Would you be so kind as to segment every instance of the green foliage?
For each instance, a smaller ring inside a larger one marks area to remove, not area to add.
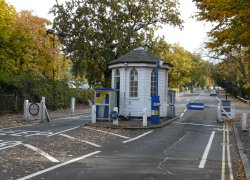
[[[248,0],[211,0],[207,1],[193,0],[196,4],[199,11],[196,16],[198,20],[212,22],[213,24],[213,28],[208,34],[210,38],[210,42],[207,42],[206,47],[210,49],[210,51],[215,53],[215,58],[219,58],[221,62],[215,66],[213,75],[216,83],[226,88],[231,91],[236,95],[244,96],[244,94],[249,94],[249,90],[242,87],[248,87],[247,84],[250,84],[249,68],[250,46],[250,1]]]
[[[76,98],[76,103],[81,104],[88,104],[88,100],[93,100],[93,90],[89,89],[87,90],[77,89],[70,89],[67,82],[63,80],[55,80],[54,83],[52,79],[45,79],[41,77],[29,76],[24,76],[20,77],[20,76],[6,78],[5,76],[1,75],[0,78],[0,94],[15,94],[22,99],[19,103],[23,104],[23,99],[27,99],[32,102],[40,102],[43,95],[46,99],[46,104],[49,109],[54,109],[65,108],[70,106],[71,98],[74,97]]]
[[[198,20],[203,20],[208,21],[214,23],[214,28],[210,31],[209,35],[213,40],[207,44],[207,47],[211,48],[221,54],[228,53],[234,49],[238,46],[244,47],[248,49],[248,55],[250,52],[250,46],[249,42],[250,36],[250,18],[249,20],[250,12],[250,0],[215,0],[217,1],[211,0],[207,1],[193,0],[196,4],[197,8],[200,10],[197,15]]]
[[[177,1],[173,0],[144,1],[138,0],[124,0],[120,1],[110,0],[101,0],[97,2],[92,0],[80,1],[82,0],[72,0],[61,4],[57,3],[52,9],[51,11],[56,17],[54,22],[54,26],[57,30],[65,32],[73,38],[66,38],[62,41],[65,46],[64,53],[71,58],[72,62],[74,75],[85,75],[87,78],[90,84],[95,85],[100,82],[103,86],[109,86],[110,71],[108,68],[108,64],[113,60],[133,49],[146,43],[145,38],[142,32],[145,31],[143,26],[139,26],[140,22],[144,24],[152,34],[155,31],[159,24],[169,24],[175,26],[180,26],[182,22],[179,17],[179,13],[177,9]]]
[[[151,50],[156,54],[162,59],[167,61],[168,62],[173,65],[173,67],[169,73],[169,87],[172,88],[179,88],[180,90],[184,87],[190,87],[194,86],[198,87],[200,86],[202,87],[207,86],[207,82],[211,77],[211,69],[210,67],[212,66],[209,62],[205,61],[199,56],[191,53],[184,49],[178,45],[170,45],[162,38],[159,39],[155,39],[151,44],[152,44]]]

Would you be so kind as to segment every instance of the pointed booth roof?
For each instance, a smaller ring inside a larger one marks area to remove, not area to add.
[[[140,48],[137,48],[132,51],[125,54],[117,59],[112,61],[109,65],[110,69],[111,68],[118,64],[125,63],[130,63],[128,64],[134,63],[139,64],[137,63],[152,64],[156,64],[157,61],[160,60],[157,56],[152,53],[151,53],[147,51],[142,47],[138,47]],[[163,61],[163,66],[161,67],[168,69],[172,69],[170,68],[174,66],[165,61]]]

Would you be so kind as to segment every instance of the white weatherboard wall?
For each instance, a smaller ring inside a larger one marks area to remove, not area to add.
[[[120,73],[120,102],[119,113],[127,116],[131,116],[142,117],[142,112],[143,108],[148,108],[147,115],[149,118],[151,115],[151,98],[150,94],[151,88],[151,74],[152,70],[156,67],[148,67],[140,65],[141,67],[134,65],[138,73],[138,97],[134,98],[129,97],[129,78],[130,72],[133,67],[130,66],[126,68],[121,66],[116,68],[112,68],[112,88],[116,87],[115,86],[115,78],[114,74],[116,69],[119,69]],[[160,116],[162,117],[166,117],[167,115],[167,102],[168,80],[168,75],[166,69],[159,69],[159,77],[158,90],[160,98],[161,107],[160,108]]]

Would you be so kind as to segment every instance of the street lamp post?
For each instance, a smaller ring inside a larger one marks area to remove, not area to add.
[[[55,56],[55,51],[54,53],[55,47],[55,36],[61,37],[65,36],[65,33],[61,32],[63,33],[54,32],[56,31],[53,29],[47,29],[46,33],[48,34],[46,35],[51,34],[53,35],[53,56]],[[52,88],[53,94],[53,108],[55,108],[55,68],[53,64],[52,76],[53,80]]]

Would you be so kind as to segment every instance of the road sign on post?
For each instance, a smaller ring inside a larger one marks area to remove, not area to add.
[[[152,97],[151,104],[151,124],[158,124],[160,120],[160,97],[158,96],[152,96],[151,99]]]
[[[205,106],[204,103],[195,103],[191,102],[193,103],[189,103],[186,105],[187,109],[192,110],[204,110],[204,108],[208,108],[208,106]]]

